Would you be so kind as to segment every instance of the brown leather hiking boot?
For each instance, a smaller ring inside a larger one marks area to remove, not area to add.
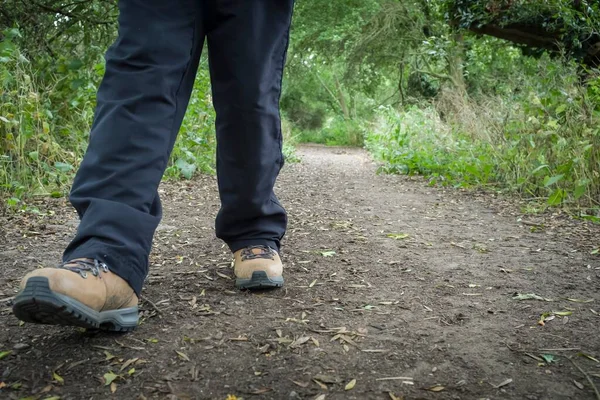
[[[20,283],[21,290],[15,298],[13,308],[14,315],[22,321],[43,324],[62,325],[101,329],[113,331],[129,331],[134,329],[138,322],[138,298],[127,282],[117,275],[111,272],[105,264],[93,259],[75,259],[56,268],[43,268],[28,273]]]
[[[234,252],[234,271],[236,278],[236,287],[243,289],[264,289],[282,287],[284,282],[282,275],[283,267],[281,260],[277,252],[269,247],[265,246],[250,246]]]

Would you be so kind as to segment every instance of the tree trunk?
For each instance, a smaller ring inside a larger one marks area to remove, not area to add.
[[[339,81],[336,76],[335,80],[336,88],[338,93],[339,103],[340,105],[345,119],[350,119],[350,113],[347,104],[346,99]]]
[[[464,62],[464,54],[465,52],[463,35],[459,33],[455,33],[453,36],[454,45],[451,49],[447,57],[448,69],[448,74],[457,90],[462,94],[466,94],[466,83],[464,77],[464,70],[463,66]]]

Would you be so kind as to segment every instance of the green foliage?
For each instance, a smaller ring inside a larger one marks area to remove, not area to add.
[[[512,82],[519,90],[502,96],[487,94],[471,99],[446,89],[438,98],[434,106],[416,107],[400,112],[387,108],[380,109],[377,127],[367,135],[367,145],[384,164],[383,169],[389,172],[412,174],[417,173],[431,177],[433,182],[458,186],[490,186],[524,194],[527,198],[542,199],[550,206],[579,205],[597,208],[600,195],[600,137],[599,78],[589,84],[585,91],[579,85],[574,66],[544,59],[534,73],[527,75],[529,64],[525,63],[513,74],[520,79]]]
[[[87,129],[90,121],[84,111],[90,99],[86,94],[88,88],[82,87],[76,96],[65,83],[77,78],[78,74],[76,70],[66,70],[62,87],[67,87],[69,95],[58,101],[61,106],[55,106],[55,97],[43,95],[54,91],[58,85],[52,86],[40,79],[38,72],[32,64],[20,51],[13,41],[20,35],[15,29],[3,32],[5,38],[0,44],[0,87],[2,91],[0,106],[0,188],[12,193],[19,197],[27,191],[42,194],[59,195],[65,184],[69,182],[82,148],[83,137],[82,128]],[[72,106],[70,112],[65,113],[65,101]],[[58,63],[56,68],[61,68],[63,64]]]
[[[447,184],[459,187],[488,184],[494,178],[494,165],[489,156],[490,150],[487,144],[474,142],[465,135],[455,133],[441,121],[436,111],[432,108],[419,108],[415,106],[401,113],[387,106],[379,109],[375,127],[367,134],[367,146],[379,160],[384,161],[382,171],[389,173],[414,174],[421,174],[429,177],[432,184],[436,183]]]
[[[213,173],[215,169],[215,151],[216,144],[214,128],[215,114],[210,95],[210,84],[209,73],[205,59],[198,71],[193,92],[174,148],[165,175],[172,178],[181,177],[191,179],[196,172]]]
[[[353,120],[345,120],[340,117],[332,117],[320,129],[316,130],[306,130],[299,133],[297,140],[303,143],[314,143],[323,144],[331,146],[362,146],[364,142],[363,128],[360,123]]]
[[[104,73],[103,50],[93,46],[80,53],[76,51],[63,53],[59,56],[53,57],[38,54],[34,62],[25,57],[18,44],[22,34],[16,29],[3,31],[0,50],[0,195],[8,195],[7,204],[14,208],[26,208],[24,198],[30,194],[61,197],[67,193],[74,174],[87,146],[94,110],[97,87]],[[193,95],[165,176],[191,178],[197,171],[210,172],[214,171],[214,112],[210,98],[210,87],[208,70],[205,61],[198,74]]]

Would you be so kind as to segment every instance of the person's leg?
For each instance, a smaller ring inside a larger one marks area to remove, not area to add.
[[[199,0],[120,0],[119,37],[107,54],[106,73],[99,89],[95,121],[91,132],[89,147],[74,181],[70,199],[81,219],[77,234],[64,253],[63,261],[82,257],[98,259],[108,265],[111,270],[126,280],[139,295],[148,270],[148,258],[154,233],[161,219],[161,205],[157,190],[183,118],[192,89],[204,38],[199,4]]]
[[[199,0],[119,0],[119,36],[106,55],[106,72],[97,96],[97,107],[88,149],[74,181],[70,199],[81,219],[77,234],[64,253],[62,267],[35,270],[24,278],[13,309],[17,317],[28,322],[96,327],[117,330],[132,330],[137,322],[137,299],[148,271],[148,259],[154,233],[161,217],[161,207],[157,190],[185,112],[192,89],[204,38],[201,4]]]
[[[278,251],[286,229],[287,217],[273,191],[274,184],[283,164],[281,127],[279,108],[282,76],[289,37],[289,32],[294,0],[258,0],[254,1],[215,1],[215,28],[209,31],[207,35],[214,104],[216,110],[217,150],[217,173],[222,206],[216,220],[216,235],[225,241],[234,253],[250,246],[263,246]],[[265,259],[272,258],[268,253]]]

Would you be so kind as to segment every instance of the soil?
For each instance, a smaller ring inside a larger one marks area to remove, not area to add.
[[[156,236],[148,280],[143,293],[141,326],[133,333],[117,335],[62,327],[21,324],[11,313],[11,297],[15,295],[20,277],[33,267],[55,265],[77,225],[76,215],[64,199],[39,201],[40,215],[25,213],[0,216],[0,353],[0,374],[0,398],[131,399],[595,399],[595,387],[600,385],[600,304],[600,259],[592,250],[599,245],[600,227],[559,214],[523,215],[518,201],[483,193],[429,187],[422,178],[377,175],[376,166],[363,150],[311,146],[298,149],[302,162],[285,166],[276,191],[289,212],[290,224],[283,251],[286,283],[284,289],[260,293],[239,292],[233,286],[230,253],[214,235],[213,226],[219,203],[215,179],[209,176],[161,185],[165,216]],[[543,299],[517,300],[515,294],[539,296]],[[551,312],[543,326],[537,322],[546,312]]]

